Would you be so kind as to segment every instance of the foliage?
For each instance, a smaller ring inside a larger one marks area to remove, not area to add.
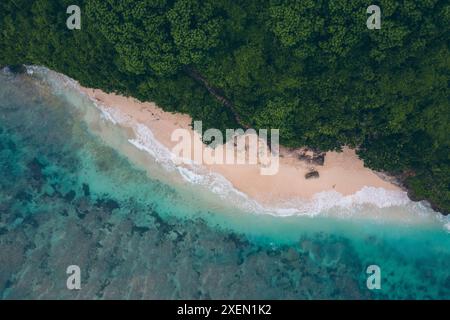
[[[116,0],[77,0],[82,10],[82,30],[66,29],[66,8],[73,0],[5,0],[0,3],[0,65],[25,63],[45,65],[79,80],[83,85],[135,96],[140,99],[155,101],[166,110],[184,112],[205,123],[204,127],[226,128],[239,126],[237,117],[254,128],[280,128],[282,143],[290,147],[307,146],[324,150],[338,150],[344,145],[354,146],[369,167],[403,176],[414,198],[430,200],[435,207],[445,212],[450,212],[449,105],[450,54],[449,49],[450,21],[450,5],[445,0],[381,0],[382,30],[368,30],[366,26],[368,0]],[[226,106],[200,81],[186,70],[195,70],[213,89],[233,104],[233,110]]]

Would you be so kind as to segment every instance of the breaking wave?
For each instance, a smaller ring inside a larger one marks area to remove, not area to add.
[[[366,186],[354,194],[345,196],[335,191],[326,191],[318,193],[310,200],[300,199],[293,199],[273,207],[265,206],[252,199],[242,192],[236,189],[229,180],[217,173],[209,171],[202,166],[193,164],[176,165],[175,155],[155,138],[150,128],[139,123],[131,124],[129,118],[116,109],[97,102],[94,104],[101,110],[104,119],[115,124],[132,126],[136,138],[127,140],[140,150],[145,152],[152,156],[156,161],[164,166],[166,170],[176,171],[183,180],[191,184],[204,186],[223,199],[230,199],[242,209],[256,213],[264,213],[279,216],[303,215],[314,216],[321,214],[327,215],[332,209],[339,208],[340,216],[349,216],[366,204],[376,208],[384,208],[405,206],[416,207],[418,212],[422,211],[427,208],[422,204],[413,203],[407,196],[406,192]]]
[[[95,106],[101,113],[103,119],[117,125],[124,125],[133,129],[135,137],[127,141],[138,149],[148,154],[168,171],[177,173],[186,183],[205,187],[221,198],[228,200],[235,205],[246,211],[258,214],[268,214],[281,217],[300,215],[313,217],[319,215],[325,216],[330,215],[342,217],[360,216],[361,210],[381,212],[377,215],[383,219],[382,209],[395,208],[405,208],[415,216],[424,217],[432,215],[437,216],[442,220],[445,229],[450,232],[450,220],[432,211],[426,202],[414,202],[409,199],[406,192],[366,186],[354,194],[345,196],[335,191],[326,191],[315,194],[311,200],[299,199],[294,199],[270,206],[265,206],[238,190],[223,176],[217,173],[209,171],[205,167],[191,163],[180,165],[176,165],[176,157],[170,150],[157,140],[151,130],[146,126],[135,122],[130,117],[119,110],[94,99],[90,99]],[[76,90],[82,95],[87,96],[80,88],[79,83],[68,77],[50,70],[44,67],[34,66],[27,66],[28,74],[37,73],[57,91],[64,91],[69,87]]]

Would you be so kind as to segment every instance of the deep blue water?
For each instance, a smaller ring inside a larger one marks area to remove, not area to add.
[[[62,91],[54,88],[41,78],[46,76],[14,75],[3,72],[0,77],[0,297],[4,299],[56,298],[61,299],[84,298],[92,299],[125,298],[178,298],[341,299],[438,299],[450,299],[450,235],[442,223],[418,224],[383,223],[354,219],[337,219],[329,217],[276,217],[252,214],[202,203],[196,197],[196,187],[181,189],[159,177],[145,172],[99,138],[83,120],[83,111]],[[72,292],[66,288],[66,267],[74,264],[80,266],[82,273],[82,290]],[[381,290],[369,290],[366,285],[366,267],[374,263],[381,268]]]

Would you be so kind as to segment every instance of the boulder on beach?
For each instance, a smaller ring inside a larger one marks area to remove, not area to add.
[[[319,178],[319,172],[315,170],[313,171],[311,171],[306,174],[305,175],[305,179],[318,178]]]

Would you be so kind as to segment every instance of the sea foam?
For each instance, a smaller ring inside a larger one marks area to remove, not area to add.
[[[407,196],[406,192],[389,190],[372,187],[365,187],[354,194],[345,196],[335,191],[325,191],[315,194],[311,200],[295,199],[271,206],[263,205],[235,188],[232,183],[223,176],[211,171],[200,165],[190,164],[176,165],[175,155],[155,138],[150,128],[140,123],[133,123],[132,127],[136,136],[136,138],[127,140],[138,149],[147,153],[168,170],[177,172],[182,179],[188,183],[203,186],[223,199],[227,200],[245,210],[256,213],[264,213],[279,216],[303,215],[314,216],[328,213],[334,208],[339,208],[340,216],[350,216],[354,214],[355,210],[367,205],[379,208],[383,208],[407,205],[411,203]],[[105,119],[119,125],[130,125],[130,120],[125,117],[116,109],[97,103],[96,106],[101,109]]]
[[[132,119],[117,108],[103,104],[99,101],[91,99],[94,105],[101,113],[104,120],[116,125],[123,125],[131,127],[135,133],[135,137],[127,141],[138,149],[148,154],[168,171],[175,172],[187,183],[202,186],[211,191],[222,199],[227,200],[234,205],[246,211],[258,214],[268,214],[281,217],[300,215],[313,217],[319,215],[326,215],[333,214],[341,217],[358,216],[361,211],[370,208],[382,209],[399,207],[408,207],[408,211],[413,212],[415,216],[429,216],[432,211],[426,202],[412,202],[404,191],[389,190],[366,186],[354,194],[345,196],[335,191],[325,191],[315,194],[310,200],[300,199],[293,199],[269,206],[263,205],[235,188],[230,181],[220,174],[211,171],[202,166],[183,161],[184,165],[177,165],[176,156],[166,147],[156,139],[150,128],[140,123],[135,123]],[[80,88],[79,83],[68,77],[50,70],[44,67],[34,66],[27,66],[28,73],[34,76],[38,75],[51,84],[57,92],[69,88],[75,89],[83,95],[87,96]],[[450,233],[450,220],[444,219],[443,224]]]

